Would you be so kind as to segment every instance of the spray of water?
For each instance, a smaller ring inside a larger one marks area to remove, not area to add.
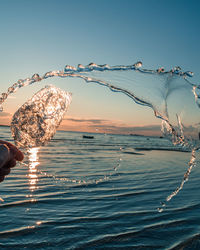
[[[2,93],[0,97],[0,108],[1,112],[3,109],[2,105],[9,95],[15,92],[20,88],[52,77],[60,77],[64,78],[69,77],[73,77],[82,79],[87,83],[95,83],[106,87],[115,92],[120,92],[126,95],[130,98],[137,104],[151,108],[153,110],[155,117],[161,119],[163,135],[172,141],[176,145],[185,147],[192,152],[191,159],[188,164],[188,169],[180,186],[170,195],[166,199],[162,207],[183,188],[184,183],[187,181],[193,166],[195,166],[195,151],[200,150],[200,123],[199,119],[200,97],[200,85],[192,83],[189,79],[193,76],[193,73],[189,71],[182,71],[180,67],[176,67],[168,71],[161,67],[155,70],[144,69],[141,62],[134,63],[136,64],[126,66],[122,65],[116,66],[102,65],[98,65],[94,63],[84,66],[80,64],[76,67],[68,65],[65,66],[64,70],[58,71],[51,71],[46,73],[42,76],[35,74],[30,78],[19,80],[10,87],[8,89],[6,93]],[[18,116],[23,109],[24,113],[24,107],[22,107],[21,111],[15,114],[12,124],[16,127],[17,125]],[[14,137],[16,137],[17,132],[14,128],[12,131]],[[162,211],[163,207],[158,210]],[[46,139],[51,139],[51,136]],[[24,143],[22,140],[20,143]]]
[[[56,132],[57,128],[61,122],[65,113],[69,106],[71,102],[71,93],[66,92],[54,86],[47,86],[38,92],[29,100],[25,103],[17,110],[13,116],[11,124],[11,132],[14,139],[15,143],[18,147],[29,147],[27,148],[38,147],[44,145],[51,139]]]

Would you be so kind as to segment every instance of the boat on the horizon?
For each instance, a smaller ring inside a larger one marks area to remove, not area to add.
[[[94,139],[94,136],[85,135],[81,136],[85,139]]]
[[[128,135],[133,136],[143,136],[144,137],[146,135],[139,134],[135,134],[131,133]]]

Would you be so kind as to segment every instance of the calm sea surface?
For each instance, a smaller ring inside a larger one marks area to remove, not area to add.
[[[192,172],[189,180],[179,194],[169,202],[163,212],[159,213],[157,209],[162,201],[179,185],[187,168],[187,163],[190,159],[190,152],[169,151],[173,148],[167,140],[159,138],[132,136],[93,134],[94,139],[83,138],[81,133],[59,131],[51,142],[45,147],[32,149],[27,153],[24,162],[28,165],[18,164],[4,182],[0,183],[0,196],[5,201],[0,203],[0,249],[175,249],[200,249],[200,166],[199,162]],[[9,128],[0,127],[1,139],[12,141]],[[134,148],[141,148],[135,152]]]

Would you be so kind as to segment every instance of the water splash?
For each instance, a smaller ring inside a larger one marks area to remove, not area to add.
[[[177,187],[175,191],[174,191],[169,195],[167,197],[165,201],[166,202],[161,202],[161,207],[158,208],[158,212],[163,212],[163,210],[167,203],[168,202],[181,191],[185,183],[186,182],[188,181],[190,173],[191,173],[192,169],[192,168],[196,166],[196,161],[195,150],[193,150],[192,153],[192,155],[190,160],[188,164],[188,168],[184,175],[183,179],[179,186]]]
[[[162,67],[156,70],[150,70],[141,68],[142,64],[141,62],[134,63],[136,64],[125,66],[119,66],[99,65],[92,63],[86,66],[80,64],[76,67],[66,65],[63,71],[52,71],[45,73],[42,77],[35,73],[31,78],[27,78],[23,80],[19,80],[10,87],[8,88],[7,92],[1,94],[0,99],[1,110],[3,110],[2,105],[9,95],[15,92],[20,88],[51,77],[75,77],[83,79],[87,82],[96,83],[104,86],[115,92],[121,92],[133,99],[138,104],[149,107],[152,109],[156,117],[162,119],[163,123],[163,131],[165,136],[171,137],[171,139],[175,144],[179,144],[190,147],[191,149],[199,147],[199,130],[200,125],[198,122],[187,128],[186,126],[184,133],[188,132],[188,136],[182,137],[179,132],[180,128],[180,121],[178,124],[174,124],[173,119],[170,118],[168,101],[173,94],[177,91],[179,92],[186,91],[187,94],[192,92],[198,108],[200,107],[200,86],[189,81],[188,78],[192,77],[193,73],[189,71],[183,72],[179,66],[169,71],[165,71]],[[174,115],[177,116],[177,111]]]
[[[71,102],[71,94],[53,86],[47,86],[38,92],[29,100],[25,103],[17,110],[13,116],[11,124],[11,132],[14,139],[16,145],[20,147],[27,147],[31,148],[34,147],[38,147],[47,143],[53,136],[56,132],[57,128],[61,122],[66,111]]]
[[[167,197],[166,201],[168,201],[182,189],[183,185],[188,178],[193,166],[195,165],[195,151],[200,149],[200,123],[199,119],[200,97],[200,85],[192,83],[189,79],[194,75],[191,71],[182,71],[180,67],[176,67],[168,71],[161,67],[155,70],[151,70],[142,68],[142,62],[138,62],[134,64],[126,66],[122,65],[116,66],[110,66],[106,64],[102,65],[98,65],[94,63],[84,66],[80,64],[76,67],[68,65],[65,66],[64,70],[58,71],[51,71],[46,73],[42,76],[35,74],[30,78],[19,80],[10,87],[8,89],[6,93],[2,93],[0,97],[0,110],[3,110],[2,105],[9,95],[15,92],[20,88],[52,77],[74,77],[82,79],[87,83],[95,83],[106,87],[115,92],[120,92],[131,98],[137,104],[151,108],[157,118],[161,119],[162,123],[162,129],[163,135],[172,141],[174,145],[178,145],[186,148],[192,152],[192,156],[190,161],[188,164],[188,169],[180,186],[171,195]]]
[[[18,163],[22,166],[28,167],[29,171],[28,178],[29,176],[29,188],[31,192],[35,191],[38,188],[36,184],[39,178],[39,175],[48,179],[52,182],[52,181],[56,183],[57,184],[61,184],[61,185],[69,183],[77,185],[86,186],[92,185],[94,184],[96,185],[100,183],[109,181],[111,178],[115,176],[117,171],[120,167],[122,159],[122,149],[121,147],[117,153],[118,157],[120,154],[120,157],[116,162],[113,168],[109,169],[108,169],[106,174],[103,174],[97,178],[81,178],[83,179],[76,178],[62,177],[58,175],[54,174],[51,174],[43,170],[37,168],[37,167],[40,163],[38,153],[40,149],[40,147],[36,148],[32,147],[34,148],[30,148],[25,152],[25,156],[27,156],[25,161]],[[26,197],[28,197],[33,198],[33,194],[31,194]]]

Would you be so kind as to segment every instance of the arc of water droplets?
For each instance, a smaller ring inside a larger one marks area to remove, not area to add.
[[[113,177],[116,173],[116,172],[120,167],[122,159],[120,155],[120,157],[114,166],[107,175],[105,175],[102,177],[97,179],[89,180],[73,179],[65,177],[59,177],[55,175],[44,172],[46,171],[38,170],[41,175],[50,179],[51,179],[56,182],[71,183],[80,185],[84,185],[86,186],[88,185],[101,183],[107,181],[109,181],[111,177]],[[28,164],[24,162],[20,162],[21,165],[24,166],[29,167],[29,164]],[[4,202],[2,201],[4,201],[0,196],[0,201]],[[122,152],[122,148],[120,148],[120,153]]]
[[[141,73],[156,74],[165,74],[178,75],[186,80],[193,88],[193,92],[195,96],[197,103],[200,108],[200,85],[196,85],[190,82],[186,77],[193,77],[193,72],[189,71],[183,72],[180,67],[176,67],[169,71],[165,71],[162,67],[156,70],[142,69],[142,62],[138,61],[140,62],[134,63],[136,64],[126,66],[122,65],[116,66],[110,66],[106,64],[104,65],[99,65],[92,63],[86,66],[79,64],[77,68],[69,65],[66,65],[63,71],[50,71],[46,73],[42,76],[37,75],[39,74],[34,74],[31,78],[27,78],[23,80],[21,79],[8,88],[7,92],[0,95],[0,111],[3,111],[2,105],[9,95],[17,91],[19,88],[33,84],[33,83],[41,81],[48,78],[57,76],[62,77],[76,77],[84,79],[87,82],[97,82],[98,84],[102,84],[116,91],[122,91],[122,89],[116,87],[105,83],[105,82],[94,79],[81,75],[81,73],[95,71],[116,71],[133,70],[137,71]],[[143,104],[141,100],[139,100],[135,97],[133,98],[141,104],[146,105],[146,103]]]
[[[128,91],[110,84],[106,82],[83,75],[85,73],[93,71],[120,71],[133,70],[145,74],[160,74],[176,75],[182,77],[186,82],[192,86],[194,95],[198,106],[200,107],[200,85],[196,85],[190,82],[186,77],[192,77],[193,75],[192,71],[187,71],[183,72],[180,67],[176,67],[169,71],[165,71],[163,67],[156,70],[152,70],[141,68],[143,63],[139,61],[132,65],[124,66],[125,65],[114,66],[110,66],[106,64],[102,65],[98,65],[94,63],[90,63],[89,65],[85,66],[80,64],[76,67],[70,66],[71,65],[66,65],[63,71],[51,71],[46,73],[42,76],[37,75],[39,74],[34,74],[31,78],[27,78],[23,80],[21,79],[8,88],[7,92],[0,95],[0,111],[4,111],[2,105],[9,95],[15,92],[20,88],[43,80],[48,78],[57,76],[60,77],[75,77],[80,78],[88,82],[93,82],[107,87],[116,92],[121,92],[125,94],[134,100],[138,104],[152,108],[156,117],[162,119],[163,123],[163,130],[167,131],[168,133],[172,135],[172,139],[175,144],[183,145],[187,145],[187,141],[185,141],[185,138],[179,136],[176,131],[170,123],[167,116],[166,118],[158,112],[153,106],[152,104],[138,97],[132,93],[128,92]]]
[[[158,74],[162,75],[167,74],[172,76],[176,75],[183,78],[193,89],[193,93],[197,104],[200,109],[200,85],[194,84],[188,80],[188,77],[192,77],[193,73],[190,71],[183,72],[180,67],[175,67],[169,71],[165,71],[162,67],[156,70],[150,70],[142,68],[142,63],[140,61],[134,64],[126,66],[122,65],[116,66],[102,65],[98,65],[94,63],[84,66],[80,64],[76,67],[74,67],[69,65],[65,66],[64,71],[52,71],[45,73],[42,77],[35,73],[31,78],[27,78],[23,80],[19,80],[10,87],[8,89],[6,93],[2,93],[0,97],[0,111],[4,111],[2,105],[9,95],[15,92],[20,88],[43,80],[48,78],[57,76],[60,77],[75,77],[80,78],[88,82],[93,82],[107,87],[111,89],[112,91],[121,92],[125,94],[131,98],[138,104],[142,105],[147,106],[153,109],[156,117],[162,119],[162,131],[168,138],[171,134],[171,139],[174,144],[178,144],[184,146],[188,146],[187,140],[185,140],[184,136],[179,136],[178,134],[170,122],[169,123],[168,117],[165,117],[158,112],[153,106],[152,104],[146,101],[139,98],[133,93],[128,92],[128,91],[110,84],[104,81],[103,81],[82,75],[87,72],[96,71],[118,71],[133,70],[145,74]],[[174,196],[182,189],[183,185],[188,178],[193,166],[195,165],[195,157],[194,153],[196,149],[193,148],[191,161],[188,163],[189,167],[179,188],[178,188],[167,198],[167,202]],[[180,119],[178,118],[178,123],[181,129],[182,127]]]

